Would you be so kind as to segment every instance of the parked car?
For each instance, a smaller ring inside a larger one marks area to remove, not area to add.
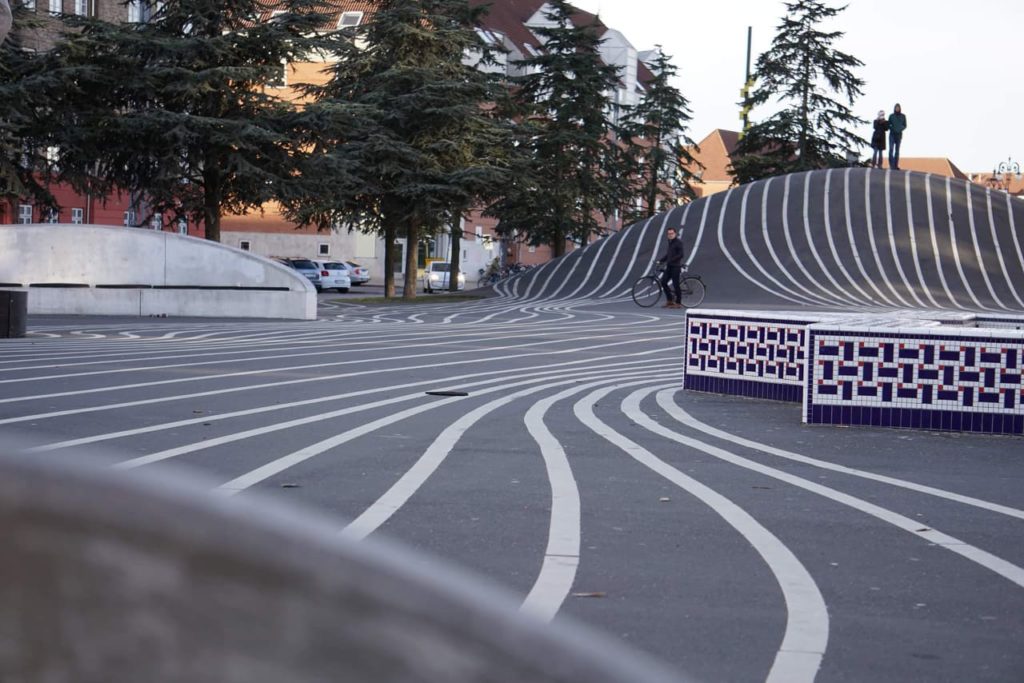
[[[369,268],[363,266],[352,261],[347,261],[346,264],[349,269],[349,273],[352,285],[361,285],[369,281],[371,276]]]
[[[424,292],[431,293],[435,290],[448,290],[450,279],[450,263],[436,261],[430,263],[425,270],[423,276],[423,284]],[[460,271],[457,276],[457,288],[461,290],[465,288],[465,277],[464,273]]]
[[[320,270],[321,284],[321,289],[335,289],[339,292],[348,292],[351,285],[350,273],[345,263],[334,261],[327,261],[313,260],[312,263]]]
[[[273,257],[278,261],[285,265],[294,269],[309,279],[318,293],[322,288],[320,270],[310,259],[298,257]]]

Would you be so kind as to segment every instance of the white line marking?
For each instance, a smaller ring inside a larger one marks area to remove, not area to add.
[[[829,621],[826,605],[818,587],[805,567],[787,546],[752,516],[731,500],[668,464],[649,451],[611,428],[596,417],[591,406],[603,396],[601,391],[588,395],[589,401],[578,402],[575,407],[577,417],[593,431],[621,449],[636,460],[689,493],[709,507],[740,534],[761,556],[779,584],[787,609],[786,628],[776,657],[766,679],[767,683],[811,683],[815,678],[828,643]],[[629,395],[623,404],[625,414],[636,421],[642,414],[638,409],[626,408],[626,404],[639,406],[639,396],[648,394],[654,389],[644,389]]]

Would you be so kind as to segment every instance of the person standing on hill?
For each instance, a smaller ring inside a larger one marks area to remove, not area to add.
[[[886,149],[886,133],[889,129],[889,123],[886,118],[884,110],[879,110],[877,117],[873,123],[873,132],[871,140],[872,156],[871,167],[882,168],[883,154]]]
[[[899,155],[903,132],[907,127],[907,120],[901,109],[901,105],[898,103],[894,106],[894,110],[888,120],[890,137],[889,146],[889,163],[890,169],[899,170]]]
[[[665,268],[661,277],[661,284],[668,301],[663,307],[668,308],[682,308],[681,301],[681,290],[680,279],[685,256],[682,240],[677,237],[677,231],[673,228],[668,228],[666,232],[667,244],[665,254],[658,259],[658,263],[665,263]],[[672,288],[668,287],[671,281]]]

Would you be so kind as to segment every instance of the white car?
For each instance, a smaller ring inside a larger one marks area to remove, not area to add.
[[[423,278],[423,288],[425,293],[431,293],[435,290],[439,290],[444,291],[449,289],[450,263],[446,262],[431,262],[424,271]],[[460,271],[457,277],[457,288],[462,291],[465,287],[465,275]]]
[[[348,292],[351,285],[351,278],[346,264],[342,262],[313,260],[313,264],[320,270],[320,289],[335,289],[339,292],[343,293]]]
[[[368,282],[371,278],[370,269],[352,261],[345,262],[348,267],[352,285],[360,285]]]

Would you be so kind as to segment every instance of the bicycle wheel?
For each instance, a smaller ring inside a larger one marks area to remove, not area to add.
[[[660,282],[656,277],[650,275],[639,278],[633,285],[631,294],[633,299],[636,304],[642,307],[651,307],[658,303],[662,295],[662,290]]]
[[[487,286],[491,284],[491,280],[488,276],[484,276],[479,278],[477,282],[477,289],[482,288]]]
[[[700,305],[706,294],[706,288],[700,277],[685,277],[681,283],[681,299],[680,303],[686,308],[693,308]]]

